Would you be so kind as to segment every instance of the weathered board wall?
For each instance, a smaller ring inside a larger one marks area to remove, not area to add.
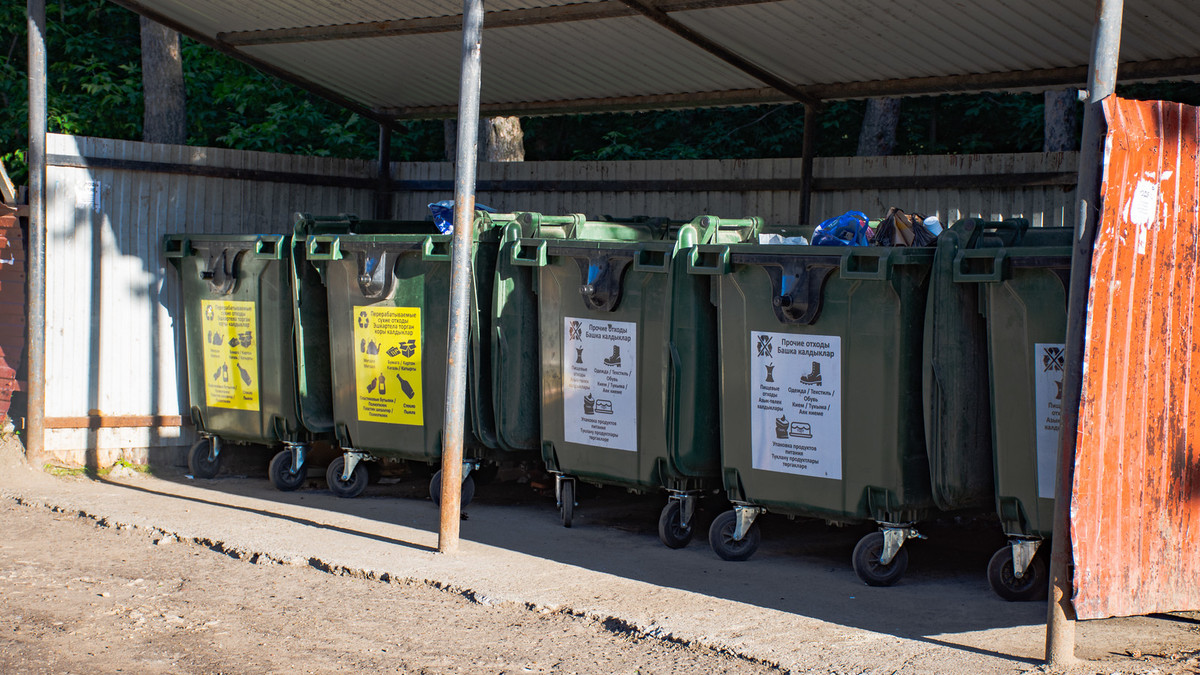
[[[65,461],[106,464],[123,455],[144,458],[146,448],[186,444],[191,437],[181,416],[187,409],[179,347],[178,280],[159,252],[164,233],[289,232],[293,213],[374,215],[379,179],[374,162],[293,156],[51,135],[48,140],[47,335],[47,449]],[[480,165],[478,202],[501,209],[617,216],[652,215],[686,220],[705,213],[729,216],[760,215],[772,224],[797,223],[800,206],[800,159],[664,162],[538,162]],[[943,157],[819,158],[815,170],[814,221],[854,209],[879,217],[892,205],[953,221],[964,216],[1027,216],[1040,226],[1069,222],[1074,196],[1075,153]],[[448,163],[396,163],[391,166],[392,216],[404,219],[425,219],[429,202],[452,198],[453,166]]]
[[[80,138],[53,134],[48,137],[47,220],[46,449],[65,462],[104,466],[123,456],[144,460],[147,448],[186,444],[191,434],[180,427],[187,409],[179,347],[179,282],[160,252],[163,234],[178,232],[232,233],[249,231],[280,233],[291,231],[291,213],[303,210],[321,213],[368,212],[372,195],[340,188],[208,177],[200,174],[168,173],[105,166],[137,167],[136,162],[348,175],[364,170],[361,162]]]
[[[801,159],[795,159],[678,161],[485,163],[479,166],[477,201],[503,211],[530,210],[556,214],[581,212],[593,217],[645,215],[687,220],[704,213],[727,217],[761,216],[770,224],[797,224],[801,207]],[[891,206],[938,217],[947,224],[965,217],[998,218],[1028,216],[1035,226],[1073,225],[1077,152],[1002,155],[817,158],[814,165],[815,186],[810,221],[815,223],[851,210],[863,211],[871,217],[882,217]],[[448,163],[395,163],[392,176],[407,190],[396,194],[394,212],[405,217],[422,217],[427,203],[452,197],[453,166]],[[420,189],[429,184],[439,186],[438,190]],[[532,189],[516,191],[523,183]]]

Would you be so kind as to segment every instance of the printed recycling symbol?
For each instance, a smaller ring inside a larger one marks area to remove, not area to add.
[[[358,318],[358,324],[360,328],[367,328],[369,325],[369,317],[365,311],[360,311]]]

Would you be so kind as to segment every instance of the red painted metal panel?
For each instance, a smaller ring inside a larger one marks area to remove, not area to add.
[[[1200,185],[1198,181],[1200,118],[1197,108],[1166,102],[1139,102],[1110,97],[1105,104],[1109,131],[1100,225],[1093,258],[1072,513],[1076,595],[1074,601],[1078,616],[1083,619],[1200,609],[1200,392],[1200,351],[1193,332],[1200,324]]]
[[[25,244],[15,209],[0,205],[0,419],[8,415],[11,392],[20,388],[15,376],[24,355],[26,294],[24,285],[25,271]]]

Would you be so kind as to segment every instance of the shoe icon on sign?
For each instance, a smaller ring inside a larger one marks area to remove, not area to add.
[[[617,345],[613,345],[613,352],[611,356],[604,359],[604,364],[611,367],[620,367],[622,362],[621,363],[620,347]]]
[[[820,362],[814,361],[812,363],[812,369],[809,374],[801,376],[800,381],[805,384],[817,386],[822,385],[822,380]]]

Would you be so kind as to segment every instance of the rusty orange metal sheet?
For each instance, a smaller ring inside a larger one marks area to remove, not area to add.
[[[1173,103],[1132,101],[1111,97],[1104,102],[1109,129],[1101,213],[1092,267],[1071,521],[1075,566],[1075,612],[1083,619],[1200,609],[1200,351],[1195,340],[1200,329],[1200,233],[1198,172],[1200,121],[1197,108]]]
[[[19,225],[16,209],[0,204],[0,372],[0,420],[7,415],[10,407],[9,392],[18,388],[14,373],[20,368],[24,351],[25,337],[24,333],[26,294],[24,285],[25,265],[25,250],[24,241]]]

